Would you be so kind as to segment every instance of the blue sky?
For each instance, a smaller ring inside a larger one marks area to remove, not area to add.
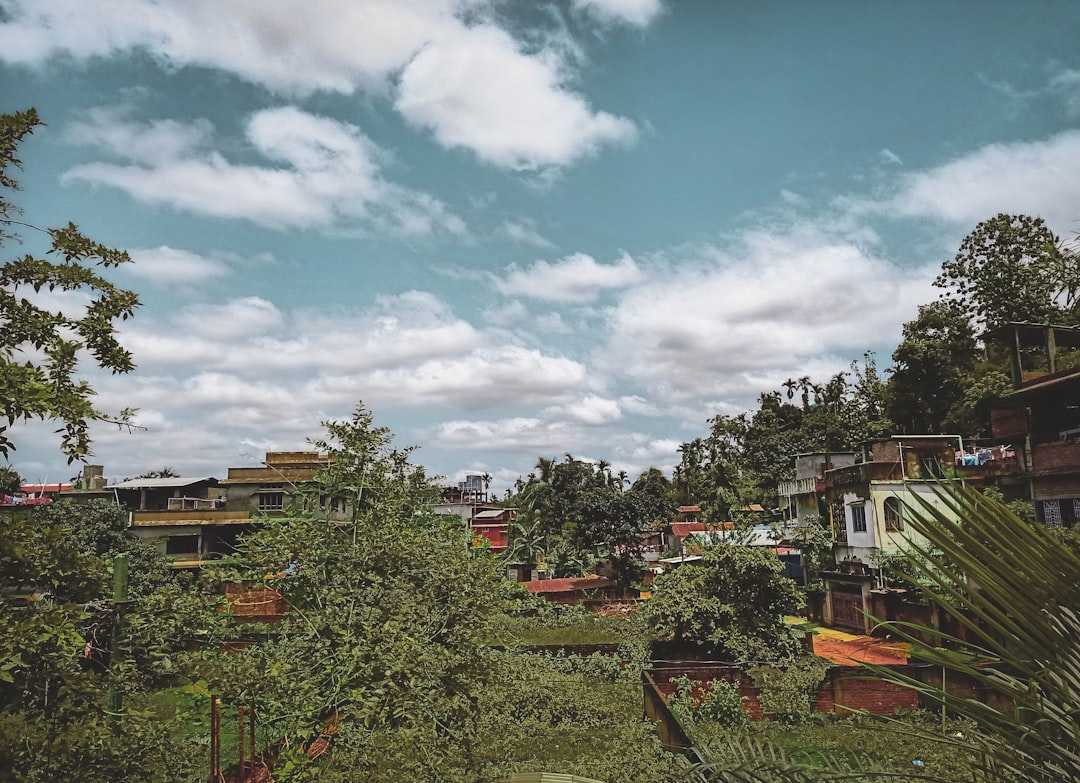
[[[671,470],[679,443],[705,433],[709,416],[741,411],[789,377],[826,378],[872,349],[886,367],[903,323],[934,296],[932,277],[976,223],[1001,211],[1039,214],[1068,239],[1080,221],[1080,12],[1075,3],[582,0],[518,3],[489,0],[98,0],[0,0],[0,74],[6,112],[35,105],[48,125],[23,146],[20,205],[35,224],[77,223],[95,239],[130,250],[136,263],[115,272],[115,281],[138,290],[144,306],[121,331],[139,366],[129,377],[100,376],[87,369],[103,408],[138,407],[142,433],[97,427],[95,460],[115,479],[167,465],[184,474],[223,475],[228,466],[253,464],[265,450],[301,448],[325,419],[345,418],[360,399],[434,472],[456,481],[466,472],[489,472],[501,491],[544,455],[605,459],[632,475],[651,465]],[[46,424],[18,428],[13,464],[29,479],[54,481],[71,475]]]

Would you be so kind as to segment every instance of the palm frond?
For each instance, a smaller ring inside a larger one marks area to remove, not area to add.
[[[941,648],[915,648],[912,656],[965,678],[1014,707],[1002,711],[979,699],[956,695],[892,670],[873,666],[880,677],[915,689],[931,699],[944,699],[949,710],[974,720],[988,737],[990,750],[1002,780],[1049,782],[1080,779],[1080,559],[1044,529],[1023,521],[1001,504],[960,483],[942,483],[932,501],[915,495],[920,507],[910,526],[930,544],[911,543],[910,571],[935,587],[930,599],[963,626],[965,640],[928,626],[916,630],[937,641]],[[900,635],[912,639],[911,626],[889,624]],[[937,561],[930,552],[936,548],[941,554]]]

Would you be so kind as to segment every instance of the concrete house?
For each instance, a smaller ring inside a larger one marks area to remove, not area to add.
[[[1032,324],[1009,323],[986,335],[983,339],[1002,339],[1008,341],[1012,356],[1013,391],[993,404],[991,413],[994,441],[1017,452],[1018,460],[1014,480],[1019,493],[1031,500],[1038,520],[1048,526],[1071,526],[1080,521],[1080,366],[1062,367],[1080,360],[1075,351],[1080,348],[1080,328]],[[1062,348],[1075,349],[1071,356],[1064,354]]]

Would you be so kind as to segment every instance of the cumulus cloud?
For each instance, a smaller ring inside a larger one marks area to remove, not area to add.
[[[1066,131],[1041,141],[989,145],[943,165],[913,174],[901,180],[898,192],[887,200],[873,203],[872,210],[912,217],[927,217],[972,227],[978,222],[1001,212],[1041,215],[1059,232],[1065,232],[1073,226],[1078,216],[1076,205],[1080,202],[1080,131]]]
[[[470,148],[482,161],[517,170],[533,170],[569,164],[609,143],[626,143],[636,139],[636,128],[629,120],[593,110],[583,98],[565,89],[559,61],[549,56],[523,54],[511,36],[499,28],[484,25],[469,29],[451,41],[430,43],[409,62],[401,75],[396,107],[410,123],[430,130],[442,146]]]
[[[35,66],[57,56],[83,61],[133,52],[147,53],[166,67],[195,66],[218,69],[283,96],[304,97],[317,92],[353,93],[358,90],[395,98],[398,109],[410,123],[430,131],[441,145],[468,149],[492,165],[528,170],[568,165],[608,144],[632,141],[637,133],[631,121],[594,109],[569,86],[573,60],[557,45],[526,53],[506,30],[494,25],[489,0],[281,0],[271,3],[204,0],[110,0],[105,6],[64,0],[10,0],[0,27],[0,59]],[[655,13],[649,0],[593,0],[587,4],[594,16],[641,26]]]
[[[196,284],[228,276],[232,273],[230,259],[226,255],[206,256],[162,245],[156,248],[140,248],[129,250],[133,263],[123,268],[125,271],[137,277],[162,285],[170,286]]]
[[[577,253],[551,263],[541,260],[524,269],[514,266],[508,267],[505,275],[493,277],[493,282],[498,291],[504,295],[528,297],[551,301],[578,304],[594,301],[604,292],[631,286],[643,280],[643,274],[634,259],[627,255],[622,256],[615,264],[600,264],[589,255]]]
[[[565,405],[558,406],[548,410],[549,416],[570,419],[584,425],[594,426],[612,423],[622,418],[622,411],[618,400],[607,398],[594,394],[587,394]]]
[[[776,388],[784,373],[818,362],[817,371],[843,369],[852,354],[895,339],[902,322],[931,296],[932,272],[898,268],[855,245],[832,237],[809,226],[799,226],[779,235],[750,230],[727,250],[707,246],[676,262],[666,272],[627,292],[608,314],[608,341],[596,352],[596,364],[608,372],[640,383],[653,403],[675,405],[688,400],[751,400],[761,390]]]
[[[248,119],[245,136],[252,150],[269,162],[265,165],[233,163],[212,148],[212,126],[203,119],[184,124],[173,121],[137,122],[118,109],[96,110],[71,125],[67,135],[71,140],[94,145],[118,160],[79,164],[66,172],[63,181],[118,188],[140,201],[166,205],[195,214],[247,220],[268,228],[334,230],[361,229],[378,233],[425,235],[437,232],[465,233],[464,222],[433,196],[388,182],[380,173],[384,153],[355,126],[286,106],[254,112]]]
[[[287,399],[301,399],[320,410],[339,408],[362,398],[370,404],[396,408],[436,404],[474,410],[508,403],[547,405],[581,385],[587,377],[582,363],[536,349],[507,344],[454,316],[442,302],[426,292],[412,292],[382,299],[364,311],[345,313],[283,312],[271,302],[255,297],[189,305],[165,323],[147,320],[123,326],[122,338],[140,365],[144,386],[135,386],[133,405],[175,403],[176,378],[185,378],[184,405],[226,404],[220,415],[244,417],[239,408],[268,416]]]
[[[441,447],[463,450],[515,451],[540,454],[544,453],[572,451],[585,442],[582,431],[567,422],[545,420],[534,417],[512,417],[498,420],[453,420],[441,423],[433,432],[433,441]]]
[[[646,27],[662,12],[663,6],[662,0],[572,0],[572,6],[585,12],[604,22],[625,24],[638,27]]]

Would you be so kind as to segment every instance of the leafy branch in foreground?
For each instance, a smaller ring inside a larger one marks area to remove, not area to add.
[[[0,244],[18,238],[8,229],[19,225],[47,234],[51,244],[46,252],[53,260],[27,255],[0,263],[0,419],[0,454],[7,455],[15,446],[5,433],[13,423],[37,418],[60,420],[61,447],[70,462],[90,454],[88,422],[96,420],[131,426],[132,411],[124,410],[118,418],[110,418],[90,403],[94,392],[88,382],[77,377],[78,360],[84,352],[89,353],[100,368],[123,374],[135,369],[131,354],[117,341],[115,322],[131,317],[139,302],[135,293],[115,286],[99,273],[98,268],[111,268],[130,261],[128,254],[87,239],[72,222],[61,228],[43,229],[17,219],[20,210],[0,194]],[[8,171],[21,165],[16,155],[18,144],[42,124],[34,108],[23,112],[0,115],[0,186],[13,191],[20,187]]]
[[[942,668],[946,675],[962,675],[999,701],[1015,706],[1004,710],[980,700],[953,694],[883,667],[875,667],[880,677],[913,688],[929,700],[943,699],[947,710],[975,721],[987,739],[988,761],[993,764],[996,779],[1037,783],[1080,779],[1080,558],[1046,530],[1022,520],[1001,503],[961,484],[939,485],[940,507],[916,495],[922,507],[909,526],[929,542],[927,546],[911,541],[910,574],[936,587],[930,600],[957,619],[964,629],[966,641],[934,628],[918,627],[920,633],[939,640],[940,648],[916,648],[915,658]],[[910,638],[909,628],[897,623],[890,629]],[[941,550],[940,559],[931,554],[933,549]]]

